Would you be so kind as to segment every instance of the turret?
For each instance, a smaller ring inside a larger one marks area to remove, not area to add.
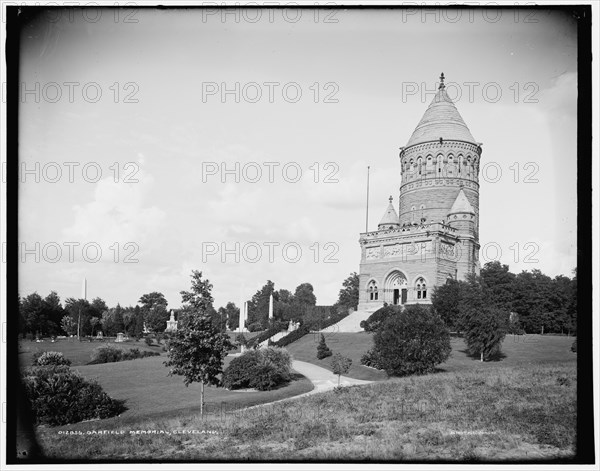
[[[475,212],[472,206],[468,200],[462,188],[461,187],[451,209],[448,214],[448,220],[447,218],[448,225],[457,230],[462,235],[467,235],[474,236],[476,231],[475,224]]]
[[[395,229],[399,228],[399,219],[395,209],[393,205],[393,198],[391,195],[389,198],[389,204],[387,209],[378,225],[378,230],[384,230]]]

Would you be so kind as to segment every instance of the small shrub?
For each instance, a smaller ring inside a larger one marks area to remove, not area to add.
[[[90,364],[97,364],[115,362],[121,361],[123,356],[124,351],[120,348],[110,345],[104,345],[99,347],[98,347],[92,352]]]
[[[261,323],[260,322],[256,322],[251,324],[248,326],[248,331],[251,332],[255,332],[262,331],[263,329],[263,327]]]
[[[326,344],[325,339],[323,334],[321,334],[320,342],[319,343],[317,347],[317,359],[321,360],[330,356],[333,354]]]
[[[97,382],[86,380],[78,373],[65,365],[57,366],[53,365],[29,368],[24,374],[23,381],[26,393],[31,405],[31,410],[36,424],[45,424],[53,426],[62,425],[93,419],[103,419],[117,415],[125,410],[124,401],[114,400],[108,396]]]
[[[51,351],[45,352],[36,352],[33,357],[34,357],[34,366],[49,366],[53,365],[58,366],[62,365],[71,366],[71,361],[64,357],[63,353],[59,352]]]
[[[577,353],[577,339],[576,337],[571,346],[571,352]]]
[[[149,337],[145,337],[144,340],[146,344],[146,345],[151,346],[153,345],[153,342],[151,338]]]
[[[223,385],[226,388],[231,390],[251,387],[252,377],[258,364],[258,358],[255,350],[248,350],[241,355],[233,359],[224,371],[222,379]]]

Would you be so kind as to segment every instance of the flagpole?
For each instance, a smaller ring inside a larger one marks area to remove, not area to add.
[[[368,232],[368,221],[369,201],[369,188],[370,170],[370,166],[368,166],[367,169],[367,179],[366,200],[366,217],[365,232]]]

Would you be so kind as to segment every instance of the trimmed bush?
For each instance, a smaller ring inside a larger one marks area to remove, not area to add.
[[[321,360],[330,356],[333,354],[326,344],[324,335],[322,333],[321,336],[320,341],[317,347],[317,359]]]
[[[104,345],[94,349],[91,356],[91,364],[95,364],[115,362],[121,361],[123,356],[124,351],[120,348],[112,345]]]
[[[153,356],[160,356],[159,352],[148,351],[144,350],[141,351],[137,348],[133,348],[126,350],[123,348],[111,345],[107,345],[105,346],[97,347],[92,354],[92,360],[87,364],[98,364],[124,361]]]
[[[576,337],[571,346],[571,352],[577,353],[577,339]]]
[[[274,345],[278,347],[284,347],[298,340],[310,332],[309,326],[303,325],[299,327],[299,328],[287,335],[278,340]]]
[[[262,391],[269,390],[286,383],[291,380],[291,356],[285,349],[273,347],[269,347],[261,349],[245,351],[241,356],[234,358],[224,372],[222,380],[224,387],[228,389],[255,388]]]
[[[58,366],[63,365],[70,366],[72,361],[64,357],[63,353],[59,352],[52,351],[34,352],[33,359],[33,366],[49,366],[53,365]]]
[[[451,350],[449,331],[442,319],[428,307],[418,305],[407,306],[400,312],[386,319],[381,327],[376,330],[374,337],[374,353],[370,354],[388,375],[400,376],[426,373],[432,371],[436,365],[443,362],[449,357]]]
[[[273,336],[280,332],[280,327],[277,325],[271,327],[263,332],[252,338],[247,342],[247,346],[251,348],[256,346]]]
[[[401,306],[387,305],[375,311],[367,320],[361,321],[360,326],[362,328],[367,332],[373,332],[377,331],[386,320],[391,317],[399,314],[402,310]]]
[[[124,401],[112,399],[106,394],[97,382],[84,379],[80,374],[65,365],[57,366],[49,366],[31,367],[24,373],[23,380],[27,396],[31,404],[31,408],[36,424],[45,424],[53,426],[62,425],[93,419],[103,419],[117,415],[125,411]]]

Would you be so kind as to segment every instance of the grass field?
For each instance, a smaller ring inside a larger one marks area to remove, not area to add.
[[[26,366],[30,366],[32,362],[32,357],[35,352],[42,351],[56,351],[61,353],[72,362],[72,366],[86,365],[91,359],[91,355],[94,349],[100,346],[109,345],[115,345],[114,341],[102,341],[94,340],[93,342],[85,341],[79,341],[75,339],[60,339],[55,342],[46,341],[38,343],[33,341],[20,341],[19,362],[21,367]],[[149,346],[143,341],[138,341],[132,340],[116,344],[126,349],[135,348],[144,351],[151,351],[163,354],[162,346]]]
[[[289,402],[263,406],[234,413],[225,411],[201,419],[196,415],[164,416],[130,423],[120,420],[83,423],[58,429],[38,429],[38,438],[48,457],[94,460],[125,460],[148,459],[160,461],[181,460],[277,461],[301,460],[486,461],[563,459],[573,455],[576,423],[576,364],[562,363],[558,365],[540,364],[533,368],[523,365],[410,377],[309,396]],[[64,435],[67,427],[80,435]],[[105,430],[112,434],[92,434]]]
[[[466,346],[461,338],[451,338],[452,351],[450,358],[444,363],[439,365],[439,369],[446,372],[463,371],[471,369],[489,368],[489,365],[508,366],[562,362],[572,363],[576,362],[576,355],[569,350],[575,337],[543,335],[534,335],[518,336],[508,335],[502,345],[502,357],[497,361],[482,363],[476,359],[469,357],[466,351]],[[379,381],[387,379],[387,375],[381,371],[366,367],[360,364],[360,357],[373,346],[372,333],[360,332],[362,333],[335,333],[326,338],[327,345],[335,353],[339,353],[352,359],[353,363],[350,371],[346,376],[357,379]],[[316,356],[318,343],[320,339],[320,334],[309,334],[287,347],[295,359],[315,364],[324,368],[331,370],[331,357],[319,361]]]
[[[576,409],[576,354],[569,352],[573,337],[547,336],[507,337],[503,344],[503,356],[499,360],[482,363],[468,356],[462,339],[452,339],[452,355],[434,374],[388,379],[385,373],[358,365],[360,357],[372,344],[371,334],[338,334],[337,342],[327,338],[329,348],[352,358],[354,365],[348,376],[380,382],[248,409],[242,408],[297,395],[313,388],[306,378],[298,378],[287,386],[271,392],[239,391],[207,388],[208,417],[199,418],[199,387],[195,384],[186,389],[181,377],[169,377],[163,363],[166,355],[110,364],[75,366],[85,377],[97,379],[111,397],[125,399],[128,410],[118,417],[60,427],[39,427],[36,432],[47,457],[92,460],[110,459],[191,460],[390,460],[405,461],[444,460],[473,461],[534,460],[570,457],[574,452]],[[316,360],[317,337],[310,335],[288,347],[295,358],[329,368],[330,359]],[[76,358],[88,358],[72,346],[71,354]],[[88,344],[82,342],[80,349],[89,349]],[[104,430],[110,433],[100,435],[93,433]]]

